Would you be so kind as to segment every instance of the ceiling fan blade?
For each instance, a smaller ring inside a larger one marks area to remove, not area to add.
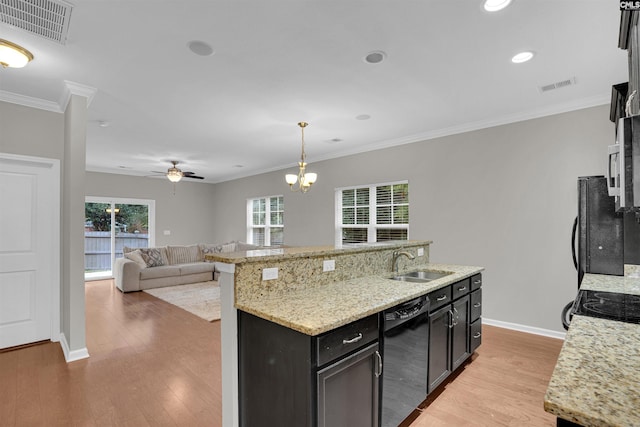
[[[191,175],[183,175],[183,178],[200,179],[204,179],[204,177],[194,175],[190,174]]]

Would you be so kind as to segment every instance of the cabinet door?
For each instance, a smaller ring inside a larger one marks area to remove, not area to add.
[[[317,372],[318,395],[317,408],[318,427],[378,427],[379,399],[379,377],[381,373],[382,365],[377,342],[354,354],[339,361]]]
[[[482,289],[478,289],[470,294],[471,302],[471,311],[470,322],[474,322],[481,317],[482,311]]]
[[[470,353],[472,353],[480,346],[482,338],[482,320],[483,319],[479,318],[470,325]]]
[[[313,427],[314,415],[313,393],[315,377],[313,371],[311,337],[293,330],[257,317],[246,312],[238,311],[239,385],[239,404],[240,426],[244,427],[265,426],[292,427]]]
[[[468,295],[453,302],[452,307],[453,324],[451,341],[452,339],[452,363],[451,370],[453,371],[459,367],[468,357],[470,355],[469,348],[469,329],[470,323],[469,318],[470,312],[469,308],[470,304],[470,299]]]
[[[451,331],[451,327],[450,305],[447,305],[429,315],[429,329],[428,392],[430,393],[451,373],[450,354],[450,347],[449,342]]]

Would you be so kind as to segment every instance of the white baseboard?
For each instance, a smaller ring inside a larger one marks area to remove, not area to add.
[[[566,333],[534,327],[513,323],[496,320],[488,319],[483,317],[482,320],[483,324],[514,330],[522,332],[554,338],[564,340]]]
[[[87,347],[81,349],[70,351],[65,335],[62,332],[60,335],[60,342],[64,355],[66,362],[68,363],[90,357]]]

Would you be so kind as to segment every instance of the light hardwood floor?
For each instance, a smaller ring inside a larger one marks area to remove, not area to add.
[[[109,280],[86,283],[86,311],[87,345],[91,358],[66,364],[59,343],[48,343],[0,353],[0,426],[221,426],[220,337],[220,322],[209,323],[187,312],[142,292],[121,294]],[[554,426],[556,419],[543,411],[543,397],[562,341],[485,326],[482,346],[455,379],[439,389],[437,398],[428,400],[410,423],[411,427],[442,426]]]

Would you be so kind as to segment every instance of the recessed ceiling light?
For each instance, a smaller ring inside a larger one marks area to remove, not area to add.
[[[386,58],[386,54],[382,51],[373,51],[368,54],[364,57],[365,62],[372,64],[376,64],[381,62]]]
[[[214,53],[213,48],[208,44],[202,41],[195,40],[187,43],[188,48],[195,54],[201,56],[209,56]]]
[[[534,55],[534,53],[529,51],[524,51],[526,52],[521,52],[512,57],[511,61],[514,63],[523,63],[528,61],[532,59]]]
[[[111,124],[107,121],[102,120],[98,121],[98,126],[104,128],[111,126],[109,125]]]
[[[358,120],[367,120],[371,118],[371,116],[366,114],[362,114],[355,117]]]
[[[331,138],[333,139],[326,140],[326,142],[331,143],[335,143],[342,142],[343,140],[339,138],[335,137],[337,138]]]
[[[507,7],[511,2],[511,0],[486,0],[484,3],[484,9],[489,12],[495,12],[503,9]]]
[[[235,168],[243,168],[244,166],[245,165],[237,164],[232,166]]]

